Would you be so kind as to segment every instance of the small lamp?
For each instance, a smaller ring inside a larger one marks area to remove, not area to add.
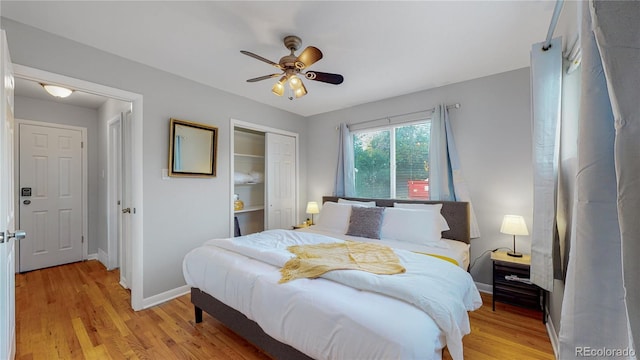
[[[307,214],[311,214],[311,224],[309,225],[314,225],[313,216],[314,214],[318,214],[319,212],[319,210],[318,203],[314,201],[311,201],[307,203],[306,212]]]
[[[513,235],[513,251],[507,253],[507,255],[515,257],[523,257],[522,253],[516,252],[515,235],[529,235],[526,224],[523,217],[518,215],[505,215],[503,219],[502,225],[500,231],[501,233]]]

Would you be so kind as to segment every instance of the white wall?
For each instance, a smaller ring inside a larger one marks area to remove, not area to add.
[[[97,164],[98,154],[98,110],[25,97],[15,96],[15,118],[18,119],[60,124],[87,128],[87,158],[88,167],[87,171],[88,181],[88,232],[86,240],[88,243],[88,255],[97,254],[99,240],[98,229],[99,217],[98,192],[98,168]]]
[[[335,127],[342,122],[351,123],[429,109],[442,102],[446,104],[460,103],[462,108],[450,110],[450,117],[462,167],[478,219],[482,237],[471,241],[471,260],[479,258],[471,271],[476,282],[492,284],[491,263],[487,250],[502,247],[512,247],[512,237],[498,232],[504,215],[510,213],[523,215],[530,229],[532,222],[532,159],[529,68],[513,71],[384,100],[329,113],[313,116],[308,119],[310,134],[315,134],[308,141],[308,162],[314,165],[308,169],[308,199],[320,201],[322,196],[332,194],[337,161],[338,132]],[[529,236],[518,236],[517,249],[528,253],[530,249]]]
[[[200,84],[39,30],[7,19],[2,19],[2,26],[6,30],[13,63],[19,64],[136,93],[143,95],[143,214],[144,238],[133,240],[143,242],[143,295],[145,299],[185,285],[181,267],[184,254],[210,238],[228,236],[231,205],[229,158],[230,118],[246,121],[299,133],[301,142],[306,141],[306,123],[302,117]],[[162,180],[161,169],[167,168],[169,123],[171,117],[213,125],[219,127],[217,177],[204,179],[174,178]],[[306,164],[301,164],[301,195],[306,193]],[[305,148],[301,147],[301,159],[306,158]]]

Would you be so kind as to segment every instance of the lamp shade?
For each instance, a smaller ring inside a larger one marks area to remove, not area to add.
[[[311,201],[307,203],[306,212],[308,214],[318,214],[319,212],[319,210],[318,203],[314,201]]]
[[[300,98],[305,95],[307,94],[307,92],[306,88],[302,82],[300,80],[300,85],[294,91],[295,96],[296,98]]]
[[[294,91],[301,86],[302,83],[299,77],[295,75],[293,75],[289,77],[289,84],[292,90],[294,90]]]
[[[276,82],[272,88],[272,92],[276,95],[279,96],[283,96],[284,92],[284,87],[282,83],[278,82],[277,83]]]
[[[523,217],[518,215],[505,215],[500,230],[501,233],[513,235],[529,235],[527,227],[525,221]]]

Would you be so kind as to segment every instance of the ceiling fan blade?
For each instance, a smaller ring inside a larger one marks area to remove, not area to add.
[[[258,60],[262,61],[275,67],[281,68],[279,64],[272,61],[263,57],[248,51],[242,50],[241,49],[241,53],[254,58]]]
[[[308,68],[309,66],[323,58],[323,54],[317,47],[309,46],[300,54],[296,60],[296,67],[300,69]]]
[[[305,77],[310,80],[313,80],[333,84],[337,85],[342,83],[344,79],[342,75],[338,74],[320,72],[316,71],[309,71],[305,73]]]
[[[264,80],[269,79],[271,78],[280,76],[282,74],[269,74],[271,75],[267,75],[250,79],[246,80],[248,82],[255,82]]]

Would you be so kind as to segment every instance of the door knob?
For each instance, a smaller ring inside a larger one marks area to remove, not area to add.
[[[12,238],[14,238],[17,240],[22,239],[26,237],[26,232],[22,230],[17,230],[13,233],[12,233],[8,231],[6,233],[6,238],[4,232],[0,232],[0,243],[3,243],[7,241]]]
[[[17,240],[22,239],[26,237],[26,232],[23,230],[17,230],[13,233],[9,232],[7,232],[7,239],[14,238]]]

